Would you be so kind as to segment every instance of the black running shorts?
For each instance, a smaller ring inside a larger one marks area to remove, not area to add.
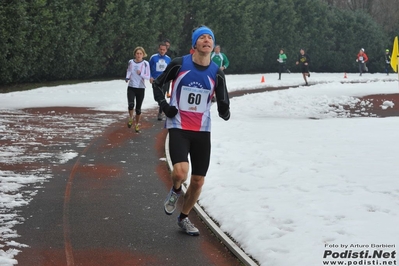
[[[177,129],[169,129],[169,150],[171,159],[173,165],[177,163],[184,162],[188,162],[188,154],[190,154],[191,167],[192,171],[192,175],[206,176],[209,167],[210,159],[211,145],[210,136],[210,132],[200,132]]]
[[[308,65],[304,65],[304,63],[301,67],[301,73],[309,73],[309,66]]]

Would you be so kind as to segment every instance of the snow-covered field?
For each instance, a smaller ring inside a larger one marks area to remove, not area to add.
[[[211,165],[200,200],[201,205],[242,248],[262,265],[285,266],[327,265],[322,260],[354,262],[362,258],[334,258],[336,252],[369,250],[371,255],[375,249],[371,244],[384,244],[392,246],[379,248],[385,252],[395,251],[399,245],[399,179],[399,147],[396,143],[399,126],[399,118],[350,118],[344,106],[360,104],[355,96],[383,93],[399,93],[398,75],[366,74],[361,77],[350,73],[345,80],[344,74],[312,73],[309,87],[300,87],[277,91],[245,95],[231,100],[231,118],[227,123],[218,117],[214,106],[213,114],[212,149]],[[107,116],[105,111],[118,111],[123,118],[126,114],[126,83],[119,80],[52,87],[45,87],[29,91],[0,94],[0,164],[27,164],[39,160],[54,164],[62,164],[78,155],[77,151],[69,148],[50,154],[41,154],[37,138],[46,138],[51,145],[63,146],[55,136],[75,134],[77,147],[84,147],[98,132],[89,130],[84,126],[72,129],[70,117],[62,115],[57,123],[65,129],[61,132],[49,132],[45,129],[18,122],[32,119],[58,118],[56,113],[50,113],[37,118],[31,118],[21,108],[62,106],[87,107],[103,111],[90,120],[100,130],[118,119]],[[16,223],[23,223],[22,217],[18,217],[18,207],[29,203],[52,175],[48,168],[39,171],[17,174],[11,170],[0,170],[0,265],[11,265],[17,263],[13,258],[24,243],[17,243],[18,232],[12,229]],[[304,83],[300,74],[284,74],[281,81],[277,80],[278,74],[274,74],[227,75],[227,83],[230,91],[255,89],[266,86],[275,87],[300,85]],[[143,108],[156,107],[149,83]],[[370,245],[362,248],[340,246],[352,244]],[[390,108],[395,103],[387,102],[380,108]],[[379,262],[392,261],[392,258],[380,258]],[[266,82],[260,83],[262,75]],[[366,263],[373,258],[365,258]],[[360,103],[366,106],[371,103]]]

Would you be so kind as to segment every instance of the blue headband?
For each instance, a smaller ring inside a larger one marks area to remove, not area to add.
[[[214,32],[213,34],[212,30],[205,26],[203,26],[195,30],[192,34],[192,47],[194,48],[199,37],[204,34],[210,34],[214,42],[214,47],[215,45],[215,41]]]

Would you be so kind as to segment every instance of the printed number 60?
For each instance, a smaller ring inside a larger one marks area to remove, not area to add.
[[[188,102],[189,104],[193,104],[196,103],[194,104],[199,105],[201,101],[201,94],[199,94],[189,93],[188,96]]]

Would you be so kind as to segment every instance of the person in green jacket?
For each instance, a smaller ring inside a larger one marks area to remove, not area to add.
[[[281,74],[282,72],[286,72],[290,73],[289,69],[286,68],[286,62],[287,58],[286,54],[285,54],[283,49],[280,49],[279,58],[277,60],[279,64],[279,79],[277,80],[281,80]]]
[[[227,57],[224,53],[221,53],[221,50],[220,45],[216,45],[214,49],[214,52],[211,53],[211,57],[212,61],[216,63],[223,72],[229,65],[229,61]]]

